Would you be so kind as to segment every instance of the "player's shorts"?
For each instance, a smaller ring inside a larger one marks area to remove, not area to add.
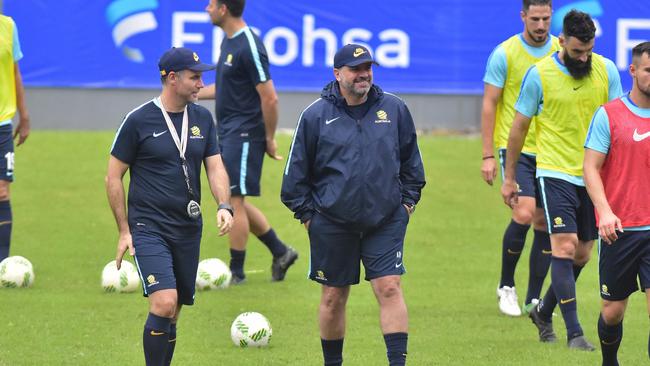
[[[11,123],[6,125],[0,126],[0,180],[3,180],[13,182],[14,178],[14,150],[13,129]]]
[[[142,230],[132,231],[132,236],[135,253],[136,264],[143,284],[143,292],[145,297],[156,291],[166,289],[177,289],[178,304],[190,305],[194,304],[195,285],[199,256],[201,235],[193,238],[173,239],[165,238],[159,234]]]
[[[520,154],[516,168],[516,179],[519,190],[519,196],[531,197],[535,198],[539,206],[540,199],[538,192],[536,181],[536,158],[535,156],[522,153]],[[501,169],[502,181],[504,178],[506,155],[506,149],[499,149],[498,153]]]
[[[335,223],[318,212],[312,218],[309,225],[309,233],[311,257],[309,278],[324,285],[336,287],[342,287],[359,283],[360,273],[360,262],[363,262],[365,270],[365,279],[369,280],[390,275],[401,275],[405,273],[403,258],[404,239],[409,216],[405,208],[401,204],[394,212],[390,219],[380,226],[372,231],[364,232]]]
[[[613,301],[624,300],[638,289],[637,276],[642,290],[650,288],[650,230],[643,231],[626,231],[618,234],[618,238],[611,246],[601,239],[599,247],[599,261],[600,291],[602,299]]]
[[[263,161],[266,150],[266,142],[250,141],[238,141],[221,141],[220,144],[222,158],[230,180],[231,192],[232,196],[260,196],[260,183]]]
[[[561,179],[546,177],[539,177],[538,180],[539,189],[545,213],[549,234],[564,233],[577,233],[579,240],[584,241],[594,240],[598,238],[598,234],[595,217],[594,207],[585,187],[578,186]]]

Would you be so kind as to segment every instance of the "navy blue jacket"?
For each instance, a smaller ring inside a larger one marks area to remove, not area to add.
[[[414,205],[419,201],[422,188],[425,184],[424,169],[417,143],[415,127],[410,113],[404,102],[396,96],[384,92],[374,84],[368,94],[369,109],[363,117],[357,121],[346,112],[346,103],[340,92],[337,81],[333,81],[324,88],[320,98],[305,109],[299,117],[283,178],[281,197],[283,202],[301,222],[309,221],[316,211],[335,222],[364,229],[377,227],[390,217],[401,204]]]

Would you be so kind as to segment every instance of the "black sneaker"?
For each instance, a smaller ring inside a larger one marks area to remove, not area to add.
[[[280,281],[284,280],[287,271],[290,266],[295,262],[298,257],[298,252],[288,246],[285,254],[277,258],[273,258],[272,267],[272,281]]]
[[[567,344],[570,349],[573,349],[587,351],[595,351],[596,349],[583,335],[569,339],[567,343]]]
[[[540,342],[556,342],[557,338],[553,330],[552,322],[547,321],[543,320],[538,311],[538,307],[536,306],[530,311],[529,316],[535,326],[537,327],[539,335]]]
[[[242,284],[246,282],[246,280],[245,276],[241,276],[241,277],[236,274],[233,273],[231,278],[230,285],[238,285]]]

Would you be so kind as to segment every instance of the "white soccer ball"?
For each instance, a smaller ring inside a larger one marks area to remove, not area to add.
[[[272,329],[270,323],[262,314],[255,312],[246,312],[239,315],[232,324],[231,329],[231,339],[235,345],[243,348],[250,347],[264,347],[268,345],[272,336]]]
[[[0,287],[14,288],[19,287],[31,287],[34,281],[34,274],[33,267],[30,261],[21,256],[12,256],[4,259],[0,264]]]
[[[230,269],[224,262],[217,258],[211,258],[200,261],[197,272],[196,283],[196,288],[200,290],[221,289],[226,288],[229,286],[232,276]]]
[[[107,292],[134,292],[139,288],[141,283],[139,275],[135,266],[131,262],[124,260],[122,261],[120,270],[118,272],[116,265],[116,261],[114,260],[105,266],[102,272],[102,280],[101,280],[103,289]]]

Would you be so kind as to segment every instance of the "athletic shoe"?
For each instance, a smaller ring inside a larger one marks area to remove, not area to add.
[[[532,320],[533,324],[537,327],[539,336],[540,342],[556,342],[557,338],[553,330],[552,322],[543,320],[538,312],[539,311],[538,306],[532,308],[529,314],[529,318]]]
[[[514,287],[504,286],[497,289],[497,294],[499,306],[500,311],[506,315],[515,317],[517,316],[521,316],[521,310],[518,304],[518,299]]]
[[[241,277],[233,273],[231,278],[230,285],[238,285],[242,284],[246,282],[246,280],[245,276]]]
[[[277,258],[273,258],[272,267],[272,281],[280,281],[284,280],[287,271],[290,266],[295,262],[298,257],[298,252],[288,246],[285,254]]]
[[[530,313],[534,307],[536,307],[539,303],[539,299],[533,298],[529,304],[524,304],[522,308],[522,313],[525,314],[530,314]]]
[[[583,336],[579,336],[571,339],[567,342],[569,348],[572,349],[587,351],[594,351],[597,349]]]

